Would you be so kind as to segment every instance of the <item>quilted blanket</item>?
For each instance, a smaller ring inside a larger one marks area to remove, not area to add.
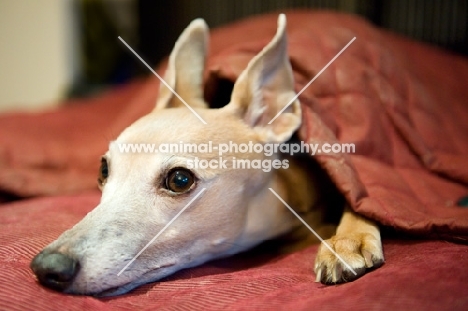
[[[322,309],[347,308],[385,309],[411,306],[428,309],[461,309],[468,304],[465,267],[468,263],[468,247],[451,242],[467,243],[468,235],[468,209],[456,204],[468,192],[468,59],[381,30],[354,16],[333,13],[296,11],[287,13],[289,49],[297,93],[353,38],[357,38],[300,96],[303,113],[303,124],[299,131],[300,138],[308,142],[355,143],[355,154],[317,154],[316,158],[329,175],[355,211],[409,236],[421,238],[437,238],[452,242],[383,239],[387,263],[383,267],[350,284],[328,287],[313,283],[312,262],[317,250],[316,246],[288,255],[278,255],[254,251],[178,273],[164,282],[146,285],[123,297],[103,299],[65,296],[40,287],[27,267],[33,255],[85,215],[99,201],[99,193],[95,191],[100,155],[106,151],[108,142],[113,139],[127,126],[153,108],[159,87],[158,79],[152,76],[115,89],[95,98],[68,101],[58,110],[35,114],[8,114],[0,116],[0,196],[4,203],[0,207],[0,271],[0,309],[53,309],[49,301],[56,299],[69,310],[96,309],[153,309],[176,310],[191,309],[220,310],[262,309],[306,310],[315,305]],[[222,85],[233,83],[252,57],[259,52],[275,33],[277,14],[255,17],[213,30],[205,78],[206,99],[213,103],[221,97],[228,98],[230,94],[222,94]],[[158,71],[163,72],[166,64],[160,64]],[[423,286],[416,284],[414,280],[422,280]]]

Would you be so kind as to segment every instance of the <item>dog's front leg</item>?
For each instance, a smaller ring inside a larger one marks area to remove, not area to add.
[[[336,233],[331,239],[326,240],[320,245],[316,259],[315,264],[316,281],[326,283],[338,283],[351,281],[359,277],[365,273],[366,269],[378,267],[383,264],[384,260],[379,228],[375,223],[357,214],[348,207],[346,207]],[[323,243],[327,243],[328,247]]]

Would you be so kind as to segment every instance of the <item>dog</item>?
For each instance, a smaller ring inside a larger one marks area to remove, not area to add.
[[[273,159],[286,162],[288,167],[269,171],[258,169],[237,169],[233,166],[204,168],[189,166],[188,162],[196,157],[209,162],[219,156],[215,151],[203,153],[121,153],[116,146],[127,143],[149,143],[160,145],[168,141],[201,144],[210,141],[216,144],[228,142],[239,144],[250,142],[257,144],[288,143],[301,124],[301,108],[295,92],[292,71],[287,52],[286,17],[280,14],[276,34],[269,44],[253,58],[234,84],[230,103],[220,109],[209,109],[203,94],[203,76],[208,38],[208,28],[202,19],[195,20],[183,31],[170,55],[167,68],[155,109],[124,130],[116,140],[110,143],[108,152],[102,157],[99,180],[102,196],[100,203],[77,224],[41,251],[31,262],[31,267],[40,283],[52,289],[71,294],[110,296],[123,294],[143,284],[159,280],[179,270],[200,265],[208,261],[245,251],[267,240],[279,237],[303,225],[297,217],[287,208],[286,204],[305,217],[313,214],[313,207],[318,197],[321,182],[299,156],[272,155]],[[316,281],[330,284],[351,281],[364,274],[368,269],[380,266],[384,261],[379,228],[375,223],[353,212],[348,206],[344,206],[342,216],[334,236],[320,244],[315,261]],[[265,154],[252,152],[243,153],[233,150],[223,156],[251,161],[263,161],[267,159]]]

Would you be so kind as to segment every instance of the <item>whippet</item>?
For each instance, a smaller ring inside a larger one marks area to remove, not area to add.
[[[261,144],[288,142],[301,124],[301,107],[297,98],[270,124],[275,115],[296,97],[291,66],[287,54],[286,17],[280,14],[276,34],[270,43],[252,59],[234,84],[230,103],[220,109],[208,109],[202,87],[209,28],[202,19],[194,20],[179,37],[170,56],[165,76],[166,85],[162,83],[155,109],[124,130],[116,140],[110,143],[109,149],[102,158],[99,179],[102,196],[99,205],[77,224],[49,245],[32,260],[31,267],[41,284],[66,293],[96,295],[116,295],[125,293],[142,284],[159,280],[181,269],[197,266],[210,260],[234,254],[251,248],[266,240],[278,237],[302,225],[284,203],[305,215],[313,209],[321,181],[303,165],[303,160],[278,154],[267,157],[264,153],[232,151],[224,154],[224,158],[263,161],[267,159],[288,160],[288,168],[273,169],[269,171],[251,168],[238,169],[232,166],[202,168],[187,164],[191,159],[210,160],[218,158],[217,151],[201,153],[124,153],[118,150],[119,144],[151,143],[157,146],[167,142],[201,144],[210,141],[214,144],[229,142],[239,144],[250,142]],[[335,283],[350,281],[364,274],[366,269],[379,266],[384,261],[378,225],[345,207],[335,235],[320,245],[315,262],[316,282]],[[147,245],[164,226],[168,227],[151,244]],[[187,109],[184,100],[193,110]],[[146,245],[146,249],[136,256]]]

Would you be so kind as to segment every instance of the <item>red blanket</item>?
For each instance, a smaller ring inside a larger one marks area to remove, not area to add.
[[[468,238],[468,210],[455,205],[458,198],[468,195],[468,88],[468,60],[432,47],[411,41],[372,27],[356,17],[331,13],[289,12],[288,17],[289,50],[298,92],[355,36],[357,40],[300,95],[304,118],[300,133],[301,138],[309,142],[335,142],[356,143],[356,153],[351,155],[317,155],[318,159],[355,210],[383,224],[408,233],[464,241]],[[63,296],[38,287],[28,267],[29,260],[44,246],[76,222],[97,203],[99,194],[93,193],[74,197],[42,198],[0,205],[1,247],[0,309],[27,303],[31,306],[38,303],[49,310],[50,299],[59,299],[71,309],[120,307],[141,309],[164,305],[167,309],[187,307],[238,310],[246,306],[259,307],[264,304],[287,310],[305,309],[311,305],[348,308],[349,304],[359,306],[361,298],[369,308],[404,306],[407,302],[419,307],[443,306],[444,301],[454,308],[468,302],[465,267],[468,263],[467,247],[443,242],[416,242],[384,241],[387,264],[356,282],[335,287],[324,287],[314,283],[311,264],[316,251],[316,246],[291,255],[262,257],[251,252],[252,260],[243,255],[179,273],[168,281],[145,286],[126,297],[107,300]],[[40,114],[12,114],[0,116],[0,191],[5,195],[23,197],[63,195],[95,189],[100,156],[107,148],[108,141],[113,139],[129,124],[152,109],[157,95],[159,81],[152,77],[144,81],[138,81],[93,99],[71,101],[59,110]],[[222,79],[234,81],[250,60],[275,35],[277,14],[250,19],[213,31],[206,75],[207,96],[213,93]],[[422,287],[413,281],[421,279],[427,285]],[[13,297],[15,304],[5,304]],[[400,295],[408,300],[397,300]]]

